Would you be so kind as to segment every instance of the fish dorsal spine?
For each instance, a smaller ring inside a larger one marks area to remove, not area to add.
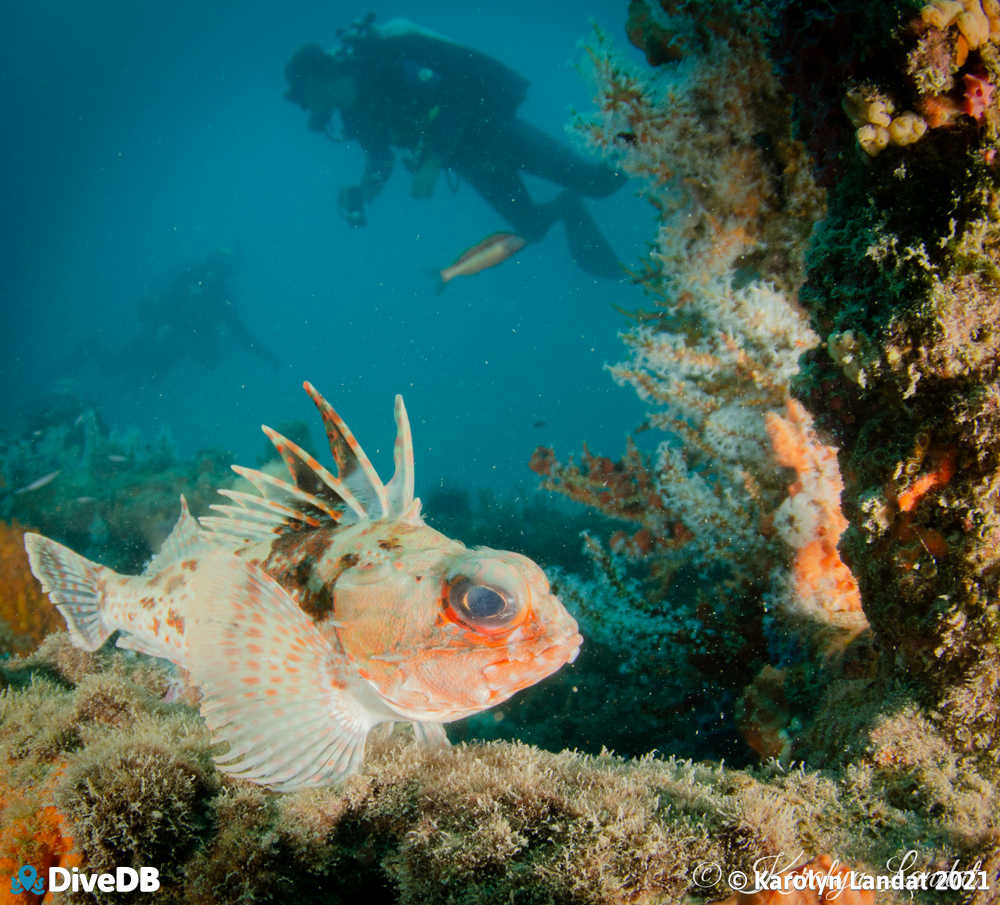
[[[158,553],[154,555],[144,570],[144,575],[155,575],[174,564],[184,560],[190,560],[206,553],[219,550],[220,546],[216,538],[201,529],[198,522],[191,514],[184,495],[180,495],[180,515],[171,532],[163,543]]]
[[[256,542],[289,532],[385,519],[419,520],[419,504],[414,497],[414,471],[412,437],[407,413],[401,396],[395,397],[394,475],[387,485],[382,482],[368,457],[345,422],[326,400],[308,381],[303,387],[320,411],[337,471],[335,475],[294,442],[266,426],[262,429],[275,447],[288,470],[291,480],[285,481],[262,471],[233,465],[233,470],[256,488],[256,494],[226,489],[218,491],[235,505],[214,504],[211,508],[223,515],[201,518],[201,524],[212,531],[244,544]]]

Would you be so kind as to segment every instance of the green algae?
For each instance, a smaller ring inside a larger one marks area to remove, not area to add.
[[[969,861],[996,847],[997,788],[940,734],[913,703],[901,695],[890,716],[881,711],[858,723],[845,760],[834,753],[844,741],[826,744],[828,765],[822,769],[764,767],[749,771],[673,758],[551,753],[520,743],[462,744],[442,752],[426,752],[401,733],[375,740],[361,772],[335,787],[282,795],[218,774],[212,765],[208,734],[191,703],[162,701],[166,672],[142,656],[117,652],[80,656],[62,634],[53,636],[32,657],[2,665],[9,685],[0,698],[0,784],[25,793],[49,786],[86,871],[147,865],[162,871],[158,902],[219,903],[368,901],[374,903],[462,902],[575,903],[680,902],[688,895],[716,899],[728,890],[723,882],[695,884],[697,865],[709,862],[750,871],[756,858],[829,852],[856,867],[875,870],[908,849],[916,849],[922,862]],[[841,690],[840,705],[856,714],[858,696]],[[65,902],[96,900],[69,892]]]

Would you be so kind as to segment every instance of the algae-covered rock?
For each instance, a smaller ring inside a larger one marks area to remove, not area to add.
[[[932,4],[923,18],[912,19],[913,5],[898,4],[895,27],[865,34],[865,44],[845,45],[842,56],[855,59],[858,80],[873,58],[867,77],[897,108],[947,102],[965,111],[935,125],[915,143],[884,148],[875,158],[852,146],[841,157],[831,186],[829,215],[816,231],[807,261],[808,277],[800,295],[823,342],[809,357],[796,389],[839,447],[845,486],[842,503],[850,524],[840,547],[860,586],[864,608],[880,650],[883,673],[911,686],[937,725],[964,749],[1000,761],[1000,498],[1000,175],[996,163],[1000,106],[991,86],[982,107],[972,106],[970,79],[996,80],[999,74],[997,46],[988,39],[954,56],[961,29]],[[935,59],[929,48],[936,40],[951,72],[947,94],[924,78]],[[841,128],[846,135],[852,128],[845,113]]]
[[[728,891],[725,870],[751,870],[758,857],[830,854],[860,869],[876,870],[897,854],[913,848],[923,864],[974,859],[996,843],[997,790],[902,700],[895,717],[863,720],[850,764],[835,771],[761,769],[745,771],[681,760],[551,753],[518,743],[463,744],[446,751],[426,752],[402,733],[374,741],[361,773],[334,787],[283,795],[217,773],[211,763],[208,733],[193,707],[161,700],[165,673],[145,657],[123,653],[93,655],[70,681],[60,665],[70,651],[67,636],[58,634],[30,658],[0,667],[9,685],[0,700],[0,826],[18,825],[18,834],[0,833],[0,863],[75,864],[83,872],[130,866],[156,866],[162,883],[157,903],[347,902],[580,903],[679,902],[689,895],[718,898]],[[70,894],[66,902],[139,900],[142,894]]]

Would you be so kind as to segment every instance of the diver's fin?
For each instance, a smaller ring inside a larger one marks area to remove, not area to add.
[[[91,561],[49,538],[30,532],[23,536],[31,570],[64,618],[72,641],[76,647],[89,651],[97,650],[115,630],[104,625],[100,613],[106,578],[115,574],[112,570]]]
[[[219,549],[219,544],[214,537],[201,530],[198,522],[190,513],[185,497],[180,495],[180,515],[173,529],[163,543],[159,551],[149,562],[142,574],[152,576],[173,564],[185,559],[192,559],[205,553]]]
[[[581,269],[594,276],[610,279],[616,279],[624,276],[624,268],[611,246],[600,230],[579,196],[571,192],[564,192],[558,199],[563,215],[567,239],[571,255]]]
[[[347,676],[327,640],[280,586],[260,569],[231,555],[221,554],[201,562],[200,571],[207,575],[205,606],[198,612],[197,631],[192,636],[188,667],[191,679],[202,691],[201,712],[216,742],[228,742],[229,750],[214,759],[222,771],[284,792],[329,784],[357,770],[363,758],[366,737],[375,720],[347,689]]]

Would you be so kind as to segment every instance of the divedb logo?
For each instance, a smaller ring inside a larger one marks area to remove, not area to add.
[[[98,891],[105,892],[156,892],[160,886],[157,869],[150,867],[117,867],[113,873],[84,873],[77,868],[49,867],[47,880],[39,876],[37,869],[29,864],[20,868],[15,876],[11,878],[10,891],[12,895],[27,893],[39,895],[49,892],[79,891],[88,892]]]

